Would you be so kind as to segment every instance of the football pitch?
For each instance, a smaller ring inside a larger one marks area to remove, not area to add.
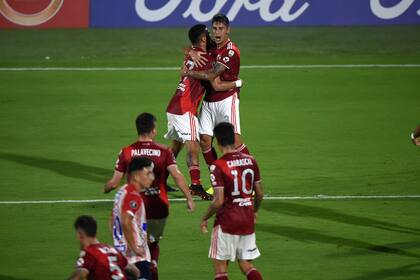
[[[411,144],[409,135],[420,120],[420,28],[415,26],[386,27],[240,28],[233,28],[231,38],[240,48],[242,66],[240,76],[245,82],[241,95],[241,124],[244,141],[259,163],[266,195],[274,199],[264,201],[257,222],[257,243],[262,255],[255,263],[265,279],[420,279],[420,149]],[[145,111],[153,112],[158,117],[158,142],[167,143],[163,138],[166,128],[166,106],[177,86],[179,74],[175,69],[182,64],[182,50],[187,44],[186,28],[162,29],[18,30],[12,31],[0,30],[0,245],[0,279],[24,280],[65,279],[73,270],[79,251],[72,225],[77,215],[86,214],[95,216],[99,223],[99,240],[111,244],[107,223],[112,204],[108,201],[63,203],[13,204],[3,202],[75,200],[112,200],[113,194],[102,194],[102,186],[110,177],[120,148],[136,140],[134,120],[138,113]],[[183,201],[174,201],[161,246],[159,269],[161,279],[213,279],[212,265],[207,257],[210,236],[199,233],[199,221],[210,202],[198,201],[195,213],[188,213]],[[230,264],[229,279],[243,279],[236,264]],[[178,163],[186,176],[185,152],[181,152]],[[209,185],[208,175],[202,160],[202,175],[205,185]],[[322,199],[326,196],[341,196],[333,199]],[[178,191],[171,198],[180,198]],[[75,68],[65,70],[56,67]]]

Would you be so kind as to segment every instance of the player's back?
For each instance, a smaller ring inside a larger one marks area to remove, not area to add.
[[[77,264],[79,268],[87,269],[89,271],[88,278],[90,280],[116,280],[114,279],[125,280],[126,278],[124,272],[124,270],[127,265],[127,260],[114,248],[108,245],[100,243],[98,243],[89,246],[83,250]]]
[[[214,188],[223,187],[225,200],[223,206],[216,214],[215,225],[221,225],[223,232],[240,235],[251,234],[254,232],[254,218],[253,195],[254,187],[256,182],[260,181],[260,177],[258,165],[252,156],[241,153],[235,152],[223,155],[220,159],[216,160],[210,168],[211,173],[210,177]]]
[[[200,102],[205,92],[206,88],[210,87],[210,84],[206,81],[195,79],[189,76],[182,77],[174,94],[167,108],[167,112],[173,114],[182,115],[187,112],[189,112],[196,115]],[[185,58],[183,63],[189,70],[200,71],[208,70],[212,68],[214,63],[214,58],[210,54],[206,53],[203,55],[208,61],[202,66],[195,65],[190,56],[188,56]],[[193,48],[195,51],[204,52],[201,48]]]

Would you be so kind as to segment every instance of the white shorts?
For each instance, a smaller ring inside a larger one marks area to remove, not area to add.
[[[247,235],[235,235],[224,233],[219,224],[213,228],[211,243],[209,251],[209,258],[213,259],[222,260],[226,260],[235,261],[236,259],[241,260],[253,260],[260,256],[260,253],[256,245],[255,233]]]
[[[168,218],[164,218],[160,219],[148,219],[147,222],[147,228],[148,238],[150,242],[157,242],[163,238],[163,234],[166,223],[166,219]]]
[[[168,128],[168,132],[164,136],[165,139],[175,140],[179,142],[184,143],[187,141],[199,141],[199,130],[198,128],[199,124],[198,120],[196,116],[189,112],[182,115],[178,115],[167,112]]]
[[[234,133],[241,134],[240,124],[239,105],[239,100],[237,97],[237,92],[235,94],[227,98],[220,101],[214,102],[209,102],[203,101],[201,110],[200,115],[200,134],[205,134],[213,137],[213,130],[216,125],[222,122],[227,122],[231,123],[234,127]]]

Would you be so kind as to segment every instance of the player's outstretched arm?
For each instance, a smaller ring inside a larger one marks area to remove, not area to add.
[[[210,81],[210,82],[212,86],[215,91],[225,91],[236,88],[241,88],[243,85],[243,80],[239,79],[235,81],[221,81],[220,77],[216,77],[214,80]]]
[[[208,208],[206,212],[201,221],[200,226],[201,231],[204,233],[208,232],[207,223],[208,225],[208,219],[209,219],[216,213],[218,209],[222,207],[224,202],[224,188],[222,187],[217,187],[215,188],[214,189],[214,198],[211,204]]]
[[[195,207],[195,204],[191,195],[187,184],[183,175],[176,164],[173,164],[167,167],[168,171],[173,178],[177,186],[180,188],[187,200],[187,207],[189,211],[194,211]]]
[[[86,279],[89,273],[89,271],[85,269],[81,269],[79,268],[75,270],[68,279],[69,280],[79,280]]]
[[[105,184],[104,189],[104,193],[108,193],[114,189],[116,189],[118,186],[120,182],[124,175],[125,174],[117,170],[115,170],[112,178]]]
[[[196,79],[212,81],[213,80],[220,75],[223,71],[227,69],[228,68],[224,65],[220,63],[216,63],[213,67],[212,69],[204,71],[195,71],[184,68],[183,67],[184,75],[189,76],[190,76]]]

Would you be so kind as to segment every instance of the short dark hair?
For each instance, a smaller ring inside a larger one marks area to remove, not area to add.
[[[144,168],[152,166],[153,162],[152,160],[146,157],[134,157],[129,164],[127,169],[127,173],[129,174],[135,171],[144,169]]]
[[[223,14],[216,14],[212,19],[212,24],[214,24],[216,22],[220,22],[224,24],[228,27],[230,26],[230,22],[227,16]]]
[[[82,215],[77,218],[74,224],[74,228],[77,230],[79,229],[83,231],[87,236],[92,237],[96,237],[97,231],[97,224],[95,219],[91,216],[86,215]]]
[[[226,122],[222,122],[217,125],[214,129],[214,134],[218,142],[221,146],[226,147],[224,146],[234,145],[235,139],[234,132],[234,128],[232,124]]]
[[[190,41],[193,44],[191,45],[195,45],[199,43],[201,36],[207,32],[207,27],[203,24],[196,24],[190,28],[188,34]]]
[[[145,112],[138,115],[138,117],[136,119],[136,127],[138,135],[147,134],[151,132],[155,127],[156,117],[150,113]]]

